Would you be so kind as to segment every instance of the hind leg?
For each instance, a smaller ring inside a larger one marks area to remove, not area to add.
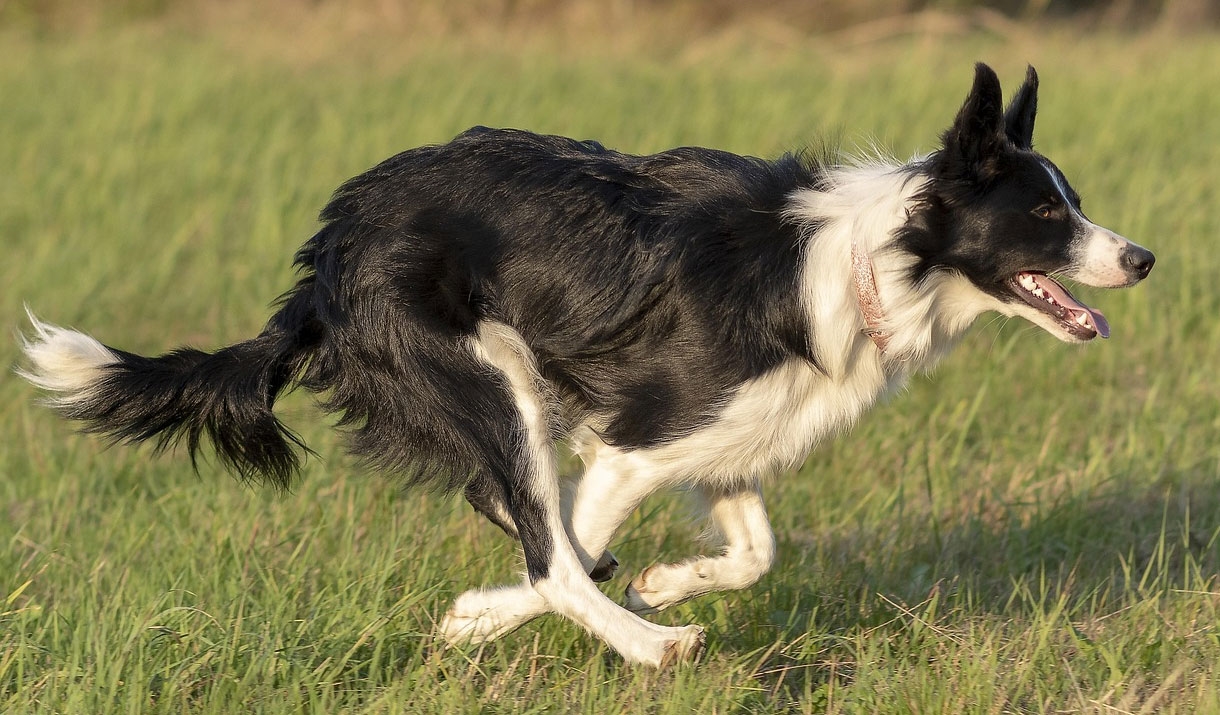
[[[573,549],[592,580],[599,581],[598,571],[609,571],[602,580],[608,580],[618,562],[606,548],[621,525],[651,490],[649,485],[641,482],[624,466],[611,459],[594,460],[580,480],[567,484],[562,497],[562,515],[566,533]],[[550,607],[528,582],[517,586],[470,591],[459,597],[442,622],[440,632],[450,642],[478,643],[492,640],[511,631],[532,619],[550,612]],[[601,554],[595,560],[590,554]]]
[[[464,495],[469,504],[479,513],[501,529],[511,538],[516,540],[520,538],[511,514],[508,509],[505,497],[499,481],[490,475],[478,474],[465,486]]]
[[[588,553],[601,554],[603,549],[575,550],[563,519],[563,502],[550,432],[545,390],[527,347],[516,333],[503,326],[483,324],[472,346],[476,355],[506,377],[521,424],[522,439],[512,461],[514,467],[503,474],[507,505],[521,538],[532,596],[523,588],[470,592],[460,597],[442,623],[441,632],[447,639],[459,641],[468,628],[475,638],[495,637],[520,624],[520,611],[553,611],[577,623],[629,660],[658,667],[695,656],[703,646],[703,631],[699,626],[667,627],[649,623],[619,606],[601,593],[587,574],[598,561]]]
[[[774,559],[774,539],[757,480],[740,489],[726,491],[707,488],[701,489],[714,526],[726,540],[722,554],[712,557],[701,557],[681,563],[652,565],[640,573],[626,590],[625,601],[627,608],[636,613],[653,613],[712,591],[742,589],[754,584],[770,569]]]
[[[511,538],[519,541],[520,537],[507,504],[507,499],[499,481],[486,475],[477,475],[465,488],[464,496],[475,510],[501,529]],[[597,560],[585,560],[588,552],[578,547],[578,553],[582,553],[582,562],[589,564],[588,571],[591,579],[599,583],[607,581],[613,576],[619,564],[612,553],[603,550]],[[590,543],[588,540],[577,542],[577,537],[571,526],[571,512],[575,495],[580,489],[581,481],[566,480],[563,504],[564,521],[568,528],[569,536],[577,543]]]

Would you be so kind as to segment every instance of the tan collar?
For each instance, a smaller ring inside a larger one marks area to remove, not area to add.
[[[885,316],[878,290],[871,260],[853,240],[851,248],[852,274],[858,304],[866,325],[865,332],[883,354],[886,350],[891,335],[883,329]]]

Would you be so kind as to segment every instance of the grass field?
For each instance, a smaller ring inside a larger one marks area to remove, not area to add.
[[[402,490],[351,462],[306,395],[290,395],[280,413],[319,453],[291,495],[246,488],[205,462],[195,476],[185,455],[103,447],[35,405],[35,391],[8,373],[0,382],[0,712],[362,713],[1095,712],[1220,712],[1220,222],[1220,46],[1215,37],[1086,37],[1058,32],[900,40],[860,48],[725,35],[673,46],[467,42],[451,36],[397,45],[388,37],[358,43],[268,40],[254,29],[216,34],[155,24],[98,34],[34,37],[9,30],[0,35],[0,325],[19,330],[25,301],[41,316],[135,352],[156,353],[186,342],[207,349],[253,335],[292,278],[288,260],[337,183],[395,151],[445,139],[477,122],[588,137],[633,152],[691,143],[768,156],[829,138],[848,148],[878,143],[902,157],[930,149],[968,90],[974,60],[991,61],[1011,90],[1031,61],[1044,78],[1037,142],[1070,176],[1092,218],[1155,250],[1159,265],[1146,284],[1127,292],[1081,291],[1111,319],[1113,339],[1073,349],[1024,324],[982,321],[950,360],[767,489],[780,546],[775,570],[749,591],[704,597],[656,619],[707,626],[710,646],[701,663],[662,673],[627,666],[575,626],[548,616],[481,650],[441,650],[429,634],[455,595],[471,586],[517,580],[522,563],[512,544],[460,502]],[[700,548],[698,525],[681,526],[682,499],[653,498],[614,543],[624,569],[607,587],[617,594],[653,558],[684,558]],[[15,340],[0,341],[0,364],[18,363]]]

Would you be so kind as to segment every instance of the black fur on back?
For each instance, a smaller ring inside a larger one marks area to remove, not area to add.
[[[507,468],[495,446],[515,443],[518,425],[502,379],[474,359],[467,345],[482,320],[504,322],[523,336],[562,403],[556,436],[589,417],[607,442],[628,448],[651,446],[681,437],[709,421],[737,386],[795,355],[814,362],[807,318],[797,302],[803,237],[783,213],[792,190],[818,185],[819,172],[812,162],[788,155],[773,163],[706,149],[684,148],[649,156],[631,156],[606,150],[598,144],[517,131],[474,128],[448,144],[405,151],[344,184],[320,216],[326,225],[300,251],[295,259],[305,276],[293,293],[311,295],[322,335],[301,384],[327,394],[325,408],[343,412],[342,423],[353,427],[352,449],[375,465],[418,481],[440,478],[452,489],[479,473]]]

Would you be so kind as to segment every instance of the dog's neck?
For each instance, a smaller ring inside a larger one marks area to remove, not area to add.
[[[852,275],[858,306],[866,324],[864,332],[873,342],[881,352],[885,354],[891,335],[884,329],[885,313],[878,290],[872,262],[868,255],[853,241],[851,247]]]
[[[908,222],[920,191],[929,179],[914,165],[878,162],[867,165],[829,168],[822,186],[792,193],[789,213],[809,230],[801,292],[820,348],[819,357],[825,372],[838,378],[850,372],[860,354],[854,347],[863,332],[878,350],[865,350],[892,377],[929,369],[951,349],[980,312],[996,309],[996,302],[955,271],[939,271],[914,284],[910,278],[914,255],[903,250],[895,232]]]

